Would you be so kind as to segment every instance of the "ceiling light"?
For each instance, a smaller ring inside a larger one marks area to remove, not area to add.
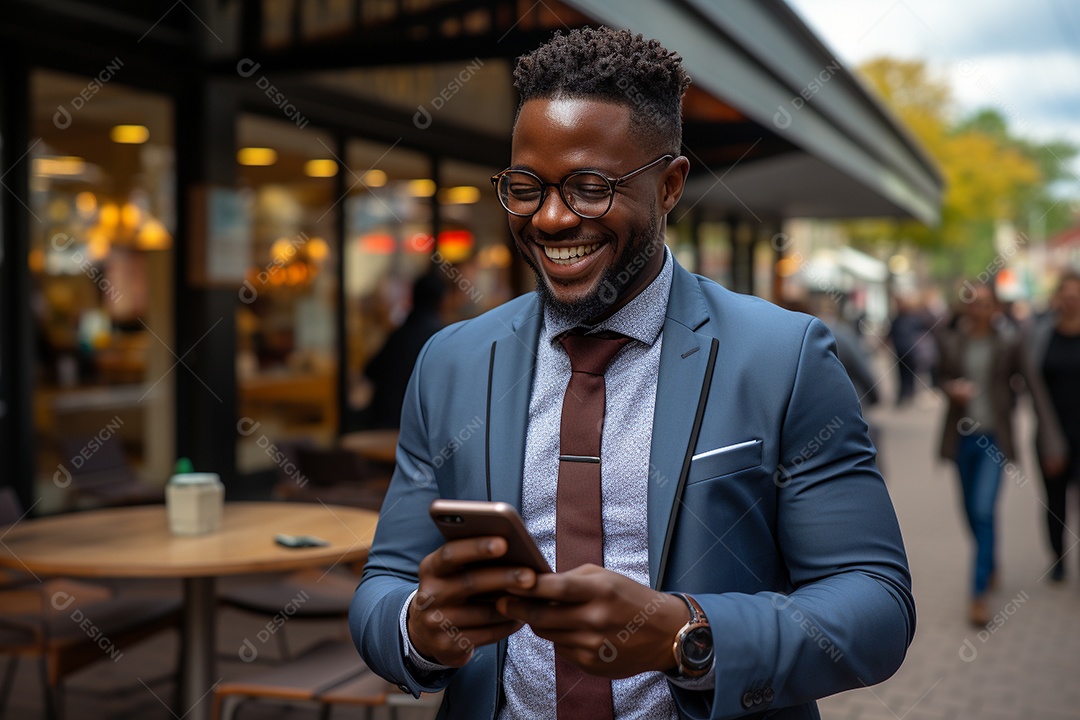
[[[291,240],[286,237],[281,237],[274,241],[270,251],[271,257],[274,262],[280,265],[286,264],[296,252],[296,248]]]
[[[58,157],[43,157],[35,158],[33,162],[33,174],[41,176],[77,176],[83,174],[86,168],[86,163],[83,158],[74,156],[62,156]]]
[[[239,164],[247,166],[269,166],[275,164],[277,160],[277,152],[271,148],[255,147],[247,147],[239,150],[237,154],[237,160]]]
[[[443,204],[449,205],[466,204],[473,204],[479,201],[481,196],[479,188],[472,186],[456,186],[443,189],[439,191],[439,201]]]
[[[149,132],[148,128],[142,125],[116,125],[111,129],[110,136],[113,142],[124,144],[141,144],[146,142],[149,138]]]
[[[436,183],[430,179],[414,179],[407,182],[407,193],[413,197],[430,197],[434,195],[436,191]]]
[[[91,215],[97,210],[97,198],[91,191],[82,191],[77,194],[75,198],[75,203],[77,211],[83,215]]]
[[[332,159],[313,159],[305,162],[304,169],[305,174],[310,177],[323,178],[327,178],[336,176],[338,172],[338,163]]]
[[[329,246],[326,240],[320,237],[312,237],[305,246],[308,255],[314,262],[320,262],[326,259],[329,254]]]
[[[362,176],[361,181],[368,187],[373,188],[386,186],[387,180],[387,174],[383,171],[379,169],[373,169],[368,171]]]

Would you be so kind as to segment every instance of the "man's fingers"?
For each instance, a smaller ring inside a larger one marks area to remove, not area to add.
[[[489,536],[448,541],[441,548],[430,555],[431,563],[431,569],[434,574],[444,576],[458,573],[465,566],[484,561],[489,561],[504,555],[507,550],[507,542],[504,538],[496,536]]]
[[[424,621],[434,628],[444,627],[448,628],[453,627],[462,630],[467,630],[505,624],[509,618],[496,610],[494,604],[488,603],[472,603],[451,607],[434,613]]]
[[[513,621],[508,621],[494,625],[449,633],[438,640],[436,644],[436,650],[432,655],[438,662],[455,667],[459,667],[467,663],[476,648],[482,646],[498,642],[520,629],[523,624]]]
[[[519,630],[524,625],[516,621],[508,621],[496,625],[492,625],[482,628],[471,629],[461,635],[477,647],[497,642]]]
[[[566,572],[537,574],[535,584],[521,588],[513,587],[508,590],[514,594],[536,599],[552,600],[564,603],[584,603],[596,598],[599,591],[605,589],[597,586],[604,581],[603,572],[595,566],[587,565]]]
[[[530,569],[508,566],[466,568],[454,576],[441,578],[436,587],[432,588],[430,592],[440,605],[454,605],[469,602],[485,603],[477,597],[485,595],[497,595],[507,592],[509,588],[523,589],[533,582],[534,573]]]
[[[580,628],[585,620],[580,616],[584,611],[580,605],[553,605],[545,601],[537,601],[507,596],[496,601],[496,609],[504,615],[529,625],[540,635],[539,629],[572,631]]]

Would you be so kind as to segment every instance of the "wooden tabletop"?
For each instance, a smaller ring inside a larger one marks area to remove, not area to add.
[[[342,435],[340,439],[340,447],[354,452],[368,459],[391,464],[395,462],[399,431],[395,429],[379,429],[358,431]]]
[[[201,577],[283,570],[364,559],[373,538],[378,515],[370,510],[311,503],[267,502],[226,502],[221,531],[201,536],[173,536],[168,529],[165,506],[161,505],[103,509],[22,521],[9,528],[0,527],[0,566],[28,569],[36,573],[89,577]],[[330,546],[298,549],[284,548],[273,542],[275,533],[316,536],[330,542]]]

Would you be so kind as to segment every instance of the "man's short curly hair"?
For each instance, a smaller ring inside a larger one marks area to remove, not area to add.
[[[522,104],[531,99],[578,98],[598,99],[624,105],[632,109],[631,124],[656,151],[679,154],[682,134],[681,100],[690,82],[678,54],[667,50],[656,40],[647,40],[626,30],[584,27],[565,34],[558,30],[551,40],[533,51],[519,58],[514,72],[515,86],[520,94],[519,113]]]

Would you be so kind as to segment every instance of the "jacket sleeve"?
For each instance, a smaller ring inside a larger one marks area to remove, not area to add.
[[[1031,353],[1024,347],[1034,341],[1029,333],[1025,333],[1022,341],[1014,345],[1016,370],[1022,377],[1032,401],[1037,420],[1036,442],[1041,457],[1048,459],[1065,459],[1068,453],[1068,445],[1058,419],[1057,414],[1036,363]]]
[[[362,658],[374,672],[418,697],[421,692],[435,692],[448,685],[455,671],[448,671],[433,678],[418,678],[411,673],[405,659],[404,648],[399,628],[399,616],[404,603],[418,585],[417,569],[422,559],[444,542],[434,524],[429,521],[428,507],[438,494],[424,408],[420,400],[424,361],[433,340],[427,343],[418,358],[406,392],[394,474],[381,510],[376,532],[360,583],[350,607],[349,624],[353,640]]]
[[[836,358],[830,333],[818,320],[812,320],[804,335],[795,376],[783,417],[779,419],[780,451],[773,472],[776,497],[775,539],[791,580],[791,592],[695,594],[710,621],[714,640],[717,683],[710,693],[671,689],[681,712],[688,718],[733,718],[806,702],[852,688],[879,683],[898,670],[915,631],[915,610],[907,562],[897,519],[878,469],[853,390]]]

